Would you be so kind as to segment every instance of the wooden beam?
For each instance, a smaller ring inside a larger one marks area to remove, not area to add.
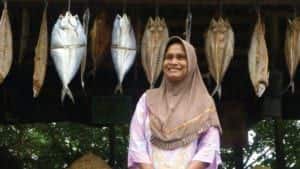
[[[259,0],[259,5],[269,5],[273,6],[282,5],[289,5],[294,4],[299,5],[300,3],[299,1],[295,2],[295,0],[261,0],[260,2]],[[125,2],[122,0],[101,0],[103,1],[97,0],[89,0],[89,2],[86,1],[88,0],[72,0],[72,4],[79,3],[97,3],[118,4],[122,4]],[[252,5],[256,2],[253,0],[222,0],[223,5]],[[218,0],[192,0],[190,1],[191,5],[218,5]],[[159,5],[186,5],[187,3],[186,1],[180,0],[161,0],[157,3],[159,3]],[[127,0],[127,4],[130,5],[152,5],[156,2],[152,0]],[[10,0],[10,2],[15,3],[42,3],[42,0]],[[57,3],[63,4],[67,4],[67,0],[50,0],[52,1],[48,3],[54,3],[59,4]]]

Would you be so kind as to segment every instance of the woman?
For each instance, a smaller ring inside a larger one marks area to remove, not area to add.
[[[162,51],[164,55],[163,66],[163,80],[161,86],[156,89],[150,89],[138,101],[136,109],[131,121],[129,146],[128,155],[128,167],[131,169],[216,169],[221,162],[220,153],[220,136],[221,128],[213,99],[209,94],[202,79],[198,66],[196,53],[192,45],[178,37],[174,36],[169,39]]]

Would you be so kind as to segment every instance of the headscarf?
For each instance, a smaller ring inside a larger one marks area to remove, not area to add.
[[[207,131],[210,127],[214,126],[218,128],[221,133],[222,131],[217,112],[213,98],[210,96],[204,83],[198,66],[196,53],[194,48],[191,44],[177,36],[174,36],[169,38],[169,39],[161,49],[161,53],[164,57],[166,50],[171,44],[178,43],[182,44],[185,50],[188,64],[187,73],[183,80],[177,83],[170,82],[164,75],[160,87],[155,89],[151,89],[146,92],[146,102],[149,112],[151,134],[151,143],[158,148],[170,150],[178,148],[187,145],[197,139],[201,133]]]

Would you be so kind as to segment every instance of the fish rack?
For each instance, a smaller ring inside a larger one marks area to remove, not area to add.
[[[18,46],[20,39],[20,31],[21,19],[19,9],[24,8],[29,8],[31,18],[30,31],[28,42],[22,65],[18,65],[15,57],[12,68],[4,83],[0,87],[0,119],[2,123],[23,123],[65,121],[78,122],[93,125],[103,125],[112,127],[117,124],[128,124],[135,105],[139,97],[148,87],[146,78],[141,65],[139,51],[133,67],[125,78],[124,83],[125,92],[123,96],[112,95],[117,79],[114,72],[111,57],[107,56],[99,68],[95,79],[87,77],[86,82],[87,90],[85,94],[81,89],[79,73],[70,85],[75,96],[76,104],[72,104],[69,100],[60,104],[60,83],[51,60],[49,62],[45,83],[40,96],[35,100],[31,96],[34,48],[37,40],[43,7],[40,0],[8,0],[8,4],[14,40],[14,53],[18,54]],[[260,2],[261,8],[266,24],[266,36],[270,58],[270,85],[264,97],[259,100],[254,96],[247,70],[247,56],[252,30],[256,20],[254,9],[254,4],[252,0],[224,0],[222,13],[230,20],[236,35],[236,45],[232,62],[222,84],[224,93],[221,100],[216,99],[220,116],[225,130],[229,130],[233,133],[239,133],[234,141],[229,141],[225,144],[243,146],[245,142],[245,130],[262,119],[272,118],[277,119],[300,119],[298,111],[298,101],[300,97],[300,75],[298,70],[295,81],[296,85],[296,93],[293,95],[289,93],[282,94],[282,90],[287,82],[287,72],[283,58],[283,42],[287,19],[294,15],[293,7],[300,5],[294,0],[268,0]],[[190,0],[193,15],[191,43],[196,47],[200,69],[204,75],[208,70],[204,54],[204,40],[203,36],[211,18],[217,14],[218,1],[204,0]],[[165,18],[171,35],[181,35],[184,31],[184,22],[187,10],[181,6],[186,5],[186,1],[178,0],[159,0],[160,10],[159,14]],[[111,23],[115,14],[123,10],[123,0],[105,0],[101,1],[95,0],[72,0],[72,11],[81,15],[84,10],[83,6],[90,6],[92,14],[104,8],[108,11]],[[136,30],[138,24],[142,25],[142,30],[149,16],[153,16],[155,5],[152,0],[127,0],[127,12]],[[48,25],[50,31],[58,15],[67,8],[66,1],[60,0],[53,0],[48,3]],[[228,121],[231,117],[240,122],[237,126],[229,126]],[[211,91],[215,84],[208,78],[204,78],[205,82]],[[87,69],[92,66],[89,60]],[[95,18],[93,14],[91,20]],[[111,133],[113,138],[113,129]]]

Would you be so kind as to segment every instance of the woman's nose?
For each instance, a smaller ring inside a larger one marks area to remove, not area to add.
[[[178,61],[176,57],[173,57],[170,62],[173,64],[177,64]]]

